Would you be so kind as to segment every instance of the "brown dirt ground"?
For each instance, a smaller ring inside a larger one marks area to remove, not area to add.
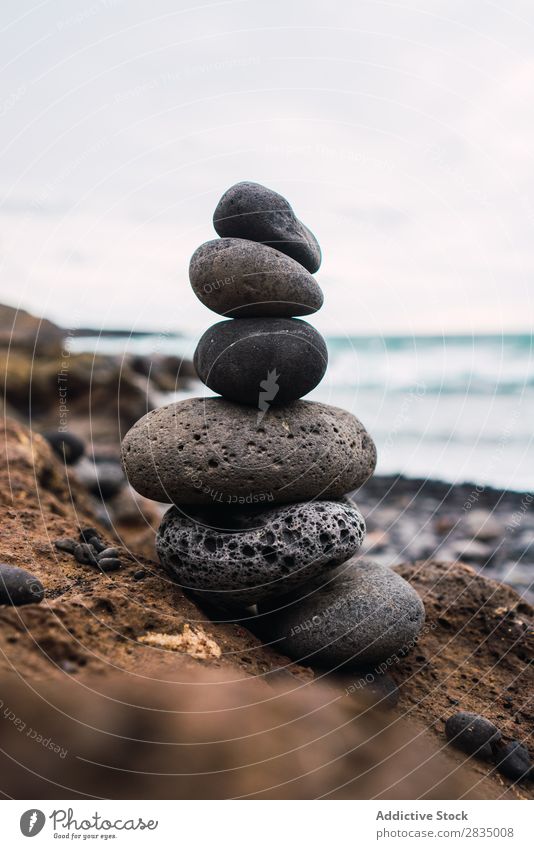
[[[70,751],[65,761],[19,731],[0,713],[0,746],[3,750],[0,790],[16,798],[61,797],[65,792],[110,797],[231,797],[250,794],[258,798],[372,797],[399,798],[529,798],[533,785],[513,786],[487,766],[444,746],[443,720],[457,709],[475,710],[495,722],[506,735],[531,743],[532,642],[531,609],[512,589],[488,580],[461,564],[422,562],[398,567],[424,599],[428,622],[416,649],[389,669],[400,688],[399,706],[388,712],[370,708],[364,697],[346,694],[351,676],[326,681],[320,671],[302,668],[270,650],[240,624],[213,622],[163,575],[155,562],[130,551],[132,535],[116,541],[102,529],[103,538],[121,546],[122,571],[106,577],[53,548],[53,539],[75,535],[78,525],[95,524],[88,501],[51,455],[46,442],[9,418],[5,423],[5,449],[0,466],[1,560],[27,568],[41,579],[48,592],[42,605],[0,609],[0,701],[30,727],[39,727]],[[136,582],[132,573],[143,567],[147,578]]]

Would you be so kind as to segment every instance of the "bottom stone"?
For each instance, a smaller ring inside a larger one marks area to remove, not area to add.
[[[324,666],[329,668],[340,666],[360,667],[398,658],[412,648],[424,622],[425,614],[422,601],[410,584],[387,567],[367,561],[355,559],[331,573],[314,589],[279,600],[270,606],[270,611],[258,618],[260,633],[276,650],[303,664]]]
[[[184,509],[173,507],[166,513],[157,534],[156,547],[161,563],[179,582],[183,588],[192,590],[208,600],[228,604],[249,604],[282,595],[324,574],[326,570],[346,561],[357,551],[364,538],[365,524],[360,512],[350,503],[339,501],[318,501],[277,506],[268,509],[222,508],[190,508],[187,514]]]

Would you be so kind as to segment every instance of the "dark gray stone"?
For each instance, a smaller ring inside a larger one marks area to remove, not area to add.
[[[99,554],[106,550],[107,544],[98,537],[92,536],[88,541],[89,543],[95,550]]]
[[[283,407],[271,407],[261,419],[257,410],[218,398],[196,398],[174,403],[150,412],[133,426],[122,442],[122,453],[125,470],[131,484],[139,493],[153,500],[178,504],[258,504],[301,501],[313,498],[338,498],[361,485],[373,472],[376,461],[375,445],[360,421],[347,411],[316,402],[298,401]]]
[[[326,369],[328,358],[326,345],[321,335],[310,325],[298,319],[272,318],[250,318],[225,321],[215,324],[206,331],[199,341],[194,358],[195,367],[201,380],[215,392],[230,400],[253,405],[260,409],[266,404],[283,405],[306,395],[321,381]]]
[[[74,434],[68,432],[56,431],[48,431],[43,433],[44,437],[49,443],[57,457],[66,464],[70,465],[74,463],[83,456],[85,449],[85,445],[83,441]]]
[[[157,533],[156,547],[161,562],[182,587],[192,590],[211,601],[249,604],[284,594],[350,558],[360,546],[365,533],[365,524],[359,510],[345,502],[318,501],[257,510],[214,507],[185,512],[173,506],[166,514]]]
[[[99,559],[97,563],[98,567],[102,571],[107,573],[117,571],[121,568],[121,561],[117,558],[113,558],[105,558]]]
[[[87,543],[79,543],[74,550],[75,559],[80,563],[84,565],[90,565],[94,566],[97,565],[97,557],[93,546]]]
[[[521,781],[531,776],[531,768],[532,766],[529,751],[523,744],[518,741],[513,740],[507,743],[499,741],[493,744],[493,752],[498,770],[504,775],[514,781]]]
[[[78,543],[75,539],[66,538],[64,539],[59,539],[54,541],[54,545],[58,550],[67,552],[73,554]]]
[[[315,237],[307,227],[298,220],[289,203],[282,195],[258,183],[243,181],[232,186],[222,196],[216,208],[213,219],[214,227],[219,236],[241,238],[263,243],[275,248],[296,260],[312,273],[317,271],[321,263],[321,253],[319,245]]]
[[[224,316],[238,318],[265,316],[284,317],[306,315],[316,312],[323,304],[323,294],[314,277],[296,261],[273,248],[249,240],[224,238],[203,243],[194,253],[191,259],[189,271],[190,282],[197,297],[210,309]]]
[[[445,732],[448,740],[466,753],[474,755],[478,758],[488,760],[492,758],[492,744],[501,739],[501,733],[494,724],[482,716],[469,712],[460,711],[452,716],[446,721]]]
[[[375,563],[354,558],[323,579],[321,586],[308,586],[305,591],[279,599],[258,622],[262,636],[277,651],[298,662],[326,667],[360,668],[403,656],[414,646],[425,616],[423,603],[411,585],[389,568]]]
[[[19,606],[32,603],[40,603],[44,597],[44,589],[42,583],[33,575],[27,571],[21,568],[7,564],[0,564],[0,604],[6,605]]]
[[[88,458],[84,458],[76,467],[76,474],[81,483],[85,486],[92,495],[105,501],[114,497],[121,489],[125,483],[125,479],[119,460],[108,460],[96,462]]]

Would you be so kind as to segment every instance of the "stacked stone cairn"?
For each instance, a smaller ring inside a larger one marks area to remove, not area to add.
[[[365,536],[365,521],[346,494],[356,489],[375,471],[376,447],[360,421],[349,412],[321,403],[299,400],[320,382],[327,367],[327,348],[319,332],[298,317],[316,313],[324,299],[314,275],[321,262],[321,251],[313,234],[297,219],[289,203],[277,193],[253,182],[240,182],[224,193],[215,210],[214,227],[220,237],[200,245],[190,261],[190,283],[201,302],[226,319],[211,326],[200,339],[194,357],[199,378],[220,397],[192,398],[151,411],[134,425],[123,440],[123,464],[132,487],[148,498],[172,504],[158,530],[156,544],[161,564],[186,591],[224,611],[255,608],[264,638],[292,659],[333,668],[339,665],[358,667],[379,663],[413,645],[424,619],[424,606],[410,585],[389,568],[353,558]]]

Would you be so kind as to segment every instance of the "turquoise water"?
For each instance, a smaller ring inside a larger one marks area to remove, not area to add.
[[[458,483],[468,481],[517,490],[534,490],[534,344],[530,334],[506,335],[425,337],[328,337],[329,367],[321,385],[307,398],[347,408],[362,420],[375,439],[379,453],[378,473],[401,473],[413,477],[430,477]],[[197,337],[156,335],[137,339],[75,339],[72,348],[121,353],[171,353],[191,358],[197,341]],[[189,394],[212,394],[199,383]]]

